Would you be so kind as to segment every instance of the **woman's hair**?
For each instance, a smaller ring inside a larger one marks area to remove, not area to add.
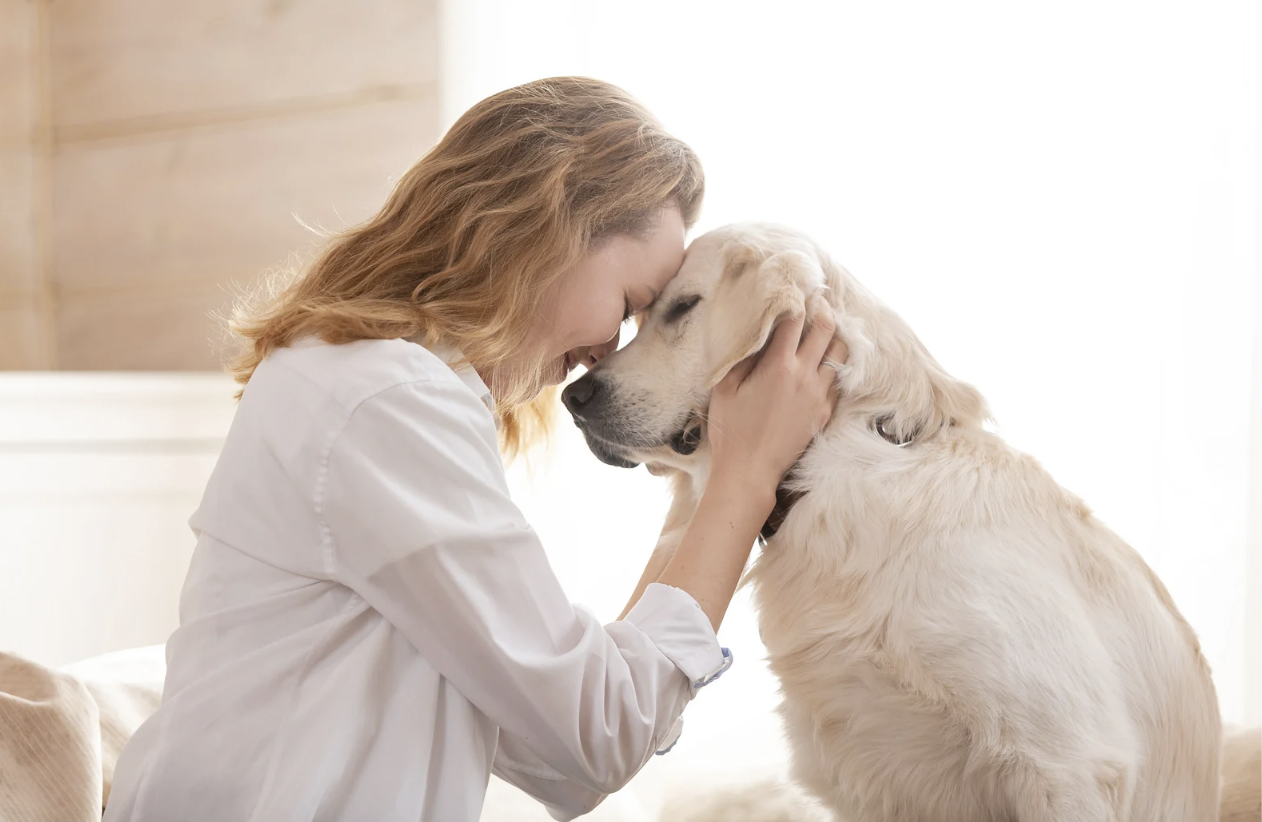
[[[470,365],[485,373],[497,364],[520,357],[533,322],[560,276],[608,237],[645,231],[664,207],[676,206],[688,227],[695,223],[704,191],[704,177],[698,158],[686,144],[668,134],[642,105],[616,86],[589,78],[559,77],[529,83],[492,95],[466,112],[439,142],[400,179],[381,210],[369,220],[334,237],[305,271],[289,281],[269,284],[234,310],[230,325],[242,346],[228,368],[242,385],[271,351],[312,335],[334,344],[363,339],[417,338],[458,349]],[[544,431],[554,392],[535,393],[547,363],[538,361],[499,375],[495,387],[503,450],[511,457]]]

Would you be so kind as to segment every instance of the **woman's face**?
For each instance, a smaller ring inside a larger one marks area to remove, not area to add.
[[[591,366],[618,347],[620,327],[627,318],[647,308],[681,267],[684,255],[685,226],[678,209],[673,206],[662,210],[642,236],[617,235],[607,240],[561,277],[546,313],[539,318],[531,337],[550,363],[543,379],[545,385],[560,384],[575,365]]]

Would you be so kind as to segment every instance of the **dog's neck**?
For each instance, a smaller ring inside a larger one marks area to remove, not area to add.
[[[759,539],[764,546],[778,531],[796,503],[807,493],[794,487],[790,479],[797,466],[796,462],[777,488],[774,507],[759,532]],[[918,432],[909,437],[901,438],[886,428],[886,418],[877,418],[872,421],[872,427],[875,432],[892,445],[901,448],[907,447],[914,443]]]

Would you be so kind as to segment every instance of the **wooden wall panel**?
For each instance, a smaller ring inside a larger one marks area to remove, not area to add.
[[[221,323],[211,313],[225,313],[231,308],[232,296],[228,289],[213,282],[166,290],[104,291],[89,295],[64,294],[59,300],[57,310],[57,344],[60,367],[66,370],[159,371],[217,370],[222,363],[226,337]]]
[[[27,370],[39,367],[43,355],[42,344],[45,332],[41,309],[32,296],[12,297],[6,304],[0,304],[0,370]]]
[[[220,363],[219,332],[206,314],[227,308],[234,289],[251,285],[262,272],[306,257],[320,240],[298,221],[334,231],[372,215],[396,179],[438,139],[439,18],[437,0],[359,4],[328,0],[188,0],[0,0],[0,348],[0,368],[52,368],[93,370],[214,369]]]
[[[434,84],[438,74],[437,0],[359,3],[331,0],[59,0],[52,5],[53,108],[58,129],[68,134],[91,133],[90,125],[151,127],[172,119],[186,121],[265,110],[303,98],[324,95],[351,99],[362,90]]]
[[[34,369],[52,366],[49,294],[46,289],[44,260],[41,255],[41,219],[44,215],[44,183],[48,166],[48,140],[43,125],[43,90],[46,64],[43,33],[47,18],[45,6],[36,0],[0,0],[0,369]]]
[[[408,100],[252,122],[209,126],[163,136],[62,146],[55,168],[54,272],[62,296],[113,288],[153,287],[166,290],[187,285],[251,281],[262,269],[285,262],[289,252],[310,246],[314,236],[298,221],[335,230],[369,217],[383,202],[393,181],[430,146],[436,126],[436,106],[429,100]]]
[[[21,146],[0,143],[0,304],[35,293],[40,289],[36,258],[35,185],[35,150],[33,145]]]

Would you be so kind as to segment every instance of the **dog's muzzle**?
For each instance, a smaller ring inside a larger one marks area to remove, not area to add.
[[[633,468],[640,464],[625,457],[618,446],[600,435],[607,434],[605,417],[608,410],[608,400],[612,393],[598,372],[589,372],[565,388],[561,396],[562,402],[571,414],[575,424],[583,433],[589,448],[600,461],[616,467]]]

